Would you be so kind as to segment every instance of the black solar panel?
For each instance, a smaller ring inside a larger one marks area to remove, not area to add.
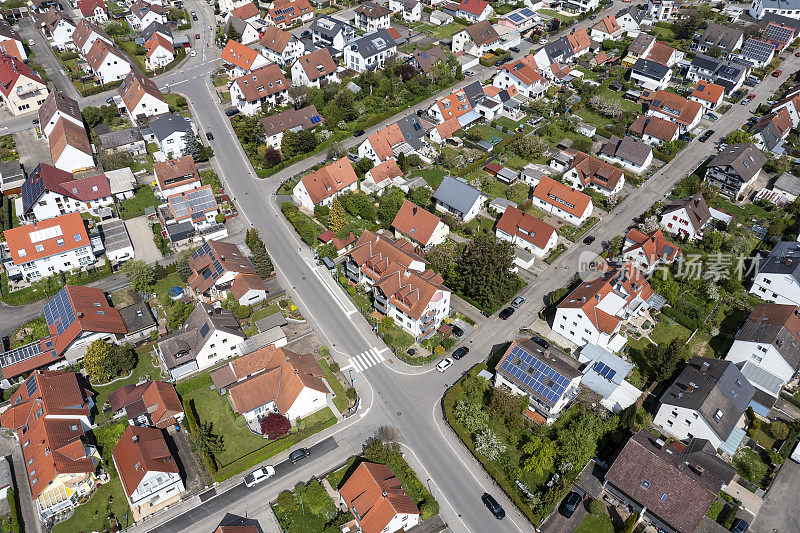
[[[24,210],[26,210],[36,202],[44,191],[44,181],[41,176],[41,163],[25,181],[22,186],[23,206]]]
[[[554,404],[556,403],[565,391],[570,380],[536,357],[519,346],[515,346],[511,353],[501,367],[525,385],[529,390],[533,390],[541,397]]]
[[[178,197],[172,198],[170,202],[172,208],[176,219],[182,219],[192,215],[194,213],[201,213],[217,207],[217,203],[214,197],[212,190],[203,188],[190,191]]]
[[[75,321],[76,317],[65,286],[46,305],[44,309],[44,315],[48,326],[52,325],[56,326],[57,332],[60,335]]]
[[[41,341],[38,340],[32,343],[24,345],[8,351],[0,355],[0,367],[7,367],[36,356],[42,353]]]
[[[35,394],[38,389],[38,385],[36,379],[36,375],[32,374],[26,381],[25,386],[26,384],[26,391],[29,398]]]
[[[204,242],[199,248],[192,253],[191,258],[195,259],[205,254],[210,254],[211,252],[210,246],[209,246],[208,242]]]

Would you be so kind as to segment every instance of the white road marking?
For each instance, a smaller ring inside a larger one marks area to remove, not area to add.
[[[385,359],[377,349],[374,348],[373,347],[371,351],[376,355],[380,362],[384,362],[385,360]]]
[[[379,353],[383,353],[383,352],[391,350],[388,348],[390,347],[387,347],[383,348],[384,349],[378,351]]]
[[[340,371],[341,369],[342,371],[350,369],[352,366],[352,361],[347,365],[343,367],[340,367]]]
[[[354,314],[358,312],[357,310],[353,310],[347,313],[347,315],[348,317],[353,315]]]
[[[352,357],[350,357],[349,360],[352,366],[357,372],[361,372],[362,371],[361,367],[357,361]]]

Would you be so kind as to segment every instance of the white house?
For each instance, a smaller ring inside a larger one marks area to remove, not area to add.
[[[717,189],[724,195],[737,199],[751,185],[757,180],[763,167],[767,160],[766,155],[752,143],[729,145],[715,156],[707,165],[705,177],[709,184]]]
[[[499,240],[507,241],[518,247],[525,249],[540,258],[546,257],[556,246],[558,242],[558,235],[554,227],[512,206],[508,206],[501,217],[496,223],[495,234]]]
[[[370,1],[359,5],[354,9],[355,17],[355,27],[366,33],[374,32],[380,29],[388,29],[390,26],[392,11],[379,4]]]
[[[420,21],[422,16],[422,3],[418,0],[389,0],[388,7],[393,13],[401,13],[403,20],[409,23]]]
[[[172,456],[161,429],[128,425],[113,450],[112,457],[134,517],[141,519],[170,504],[178,502],[181,494],[186,490],[176,462]]]
[[[109,21],[108,10],[104,0],[77,0],[77,6],[83,18],[88,21],[97,24],[101,24]]]
[[[293,189],[293,198],[296,203],[312,212],[315,205],[329,205],[333,198],[340,194],[358,189],[358,179],[348,157],[333,161],[324,167],[303,177]]]
[[[71,173],[94,168],[94,161],[92,148],[86,131],[83,125],[77,125],[68,119],[58,118],[48,138],[51,158],[55,167]]]
[[[188,261],[189,267],[192,272],[187,282],[188,286],[196,297],[207,303],[223,300],[231,296],[241,305],[252,305],[263,301],[266,297],[266,287],[251,262],[235,244],[214,240],[208,240],[192,253]]]
[[[397,53],[397,47],[394,40],[386,29],[379,29],[379,30],[369,33],[345,46],[344,52],[345,66],[359,72],[381,68],[385,65],[386,61]]]
[[[37,27],[42,29],[43,33],[49,38],[52,47],[57,50],[76,49],[72,36],[77,26],[70,19],[64,12],[55,8],[51,8],[45,13],[35,13],[34,18]]]
[[[317,112],[316,107],[312,105],[299,109],[291,108],[261,119],[261,123],[264,125],[265,137],[265,144],[272,147],[277,150],[280,150],[284,131],[296,131],[313,129],[324,121],[323,117]]]
[[[688,98],[690,100],[701,104],[705,110],[712,111],[721,105],[723,101],[725,91],[724,87],[716,84],[703,81],[699,81],[693,91]]]
[[[292,84],[302,86],[320,88],[322,84],[339,81],[337,64],[326,47],[301,56],[292,64],[291,68]]]
[[[438,211],[449,213],[464,222],[468,222],[477,216],[483,205],[488,199],[481,191],[471,186],[462,178],[454,178],[446,175],[434,193],[432,198]]]
[[[83,127],[83,119],[78,102],[57,90],[49,94],[42,105],[39,110],[39,130],[47,137],[49,137],[60,118],[64,119],[71,122],[77,126]]]
[[[62,272],[68,272],[92,265],[96,262],[93,248],[80,213],[75,212],[40,221],[36,225],[29,224],[7,230],[4,233],[6,247],[11,260],[4,263],[9,279],[22,279],[33,281]]]
[[[364,180],[359,184],[359,188],[366,193],[374,193],[380,196],[388,188],[392,186],[398,186],[404,183],[403,173],[394,158],[391,158],[378,164],[365,173]]]
[[[638,86],[649,91],[654,91],[666,88],[671,80],[672,74],[672,70],[667,66],[657,62],[641,58],[635,62],[630,71],[630,80]]]
[[[162,6],[151,4],[145,1],[139,0],[130,5],[130,14],[126,16],[126,20],[133,30],[138,31],[148,27],[151,23],[156,22],[163,24],[168,24],[167,14],[167,10]]]
[[[777,243],[766,260],[761,262],[750,292],[769,302],[793,305],[800,305],[800,271],[798,267],[800,263],[800,243],[793,241],[783,241]]]
[[[621,39],[625,32],[622,28],[613,14],[610,14],[602,19],[591,28],[590,37],[597,42],[601,42],[607,40],[612,40],[616,41]]]
[[[563,174],[564,183],[568,184],[578,191],[589,189],[595,190],[606,196],[618,194],[624,185],[625,177],[623,170],[582,152],[578,152],[573,155],[570,163]],[[625,153],[626,157],[633,157],[636,155]],[[616,138],[612,137],[612,141]]]
[[[529,417],[549,424],[555,421],[563,411],[580,392],[581,373],[575,364],[570,363],[571,358],[552,346],[546,350],[530,339],[515,339],[495,367],[495,387],[507,389],[515,394],[528,397],[528,409]]]
[[[169,113],[169,106],[155,82],[138,73],[131,71],[120,86],[118,91],[129,117],[134,124],[151,117]]]
[[[253,70],[249,73],[236,79],[230,86],[231,102],[245,115],[252,116],[261,111],[264,105],[274,106],[279,105],[288,100],[288,90],[289,86],[280,67],[276,64],[271,63],[263,67]]]
[[[88,21],[82,19],[78,23],[72,35],[74,47],[85,57],[94,44],[96,40],[100,39],[109,45],[113,45],[111,38],[98,26]]]
[[[449,227],[437,216],[409,201],[405,200],[398,212],[391,225],[396,238],[404,237],[424,248],[429,246],[442,244],[449,234]]]
[[[631,263],[627,263],[594,273],[562,300],[557,309],[554,321],[553,330],[578,346],[593,344],[615,353],[619,352],[627,342],[627,337],[620,328],[630,317],[641,315],[649,309],[648,300],[654,293],[644,276]]]
[[[759,303],[736,334],[735,339],[725,358],[740,367],[741,371],[754,387],[767,394],[771,399],[777,399],[782,387],[793,380],[800,365],[800,315],[798,315],[798,306],[789,304]]]
[[[634,364],[594,344],[587,344],[581,350],[578,358],[579,362],[585,365],[582,372],[581,385],[590,389],[602,396],[601,405],[613,413],[617,413],[634,404],[643,393],[625,379],[633,369]]]
[[[240,345],[247,337],[239,328],[239,323],[230,311],[200,303],[195,308],[181,330],[158,340],[156,351],[162,366],[173,379],[206,369],[219,364],[227,359],[240,355]]]
[[[463,0],[458,4],[458,8],[456,11],[456,16],[463,18],[471,22],[477,22],[490,19],[495,14],[491,4],[485,0]]]
[[[452,37],[452,49],[453,53],[464,52],[477,57],[481,57],[489,51],[499,46],[501,38],[489,20],[485,20],[473,24],[456,33]]]
[[[701,193],[696,194],[676,200],[667,205],[661,216],[660,225],[665,231],[691,241],[702,236],[705,230],[711,222],[712,218],[710,211]]]
[[[269,60],[254,49],[244,45],[236,41],[229,40],[221,53],[221,57],[225,65],[230,71],[230,76],[235,78],[249,73],[256,69],[266,66],[270,64]]]
[[[305,53],[305,45],[295,36],[274,26],[267,26],[264,30],[256,46],[257,50],[269,60],[281,66],[291,63],[300,57]]]
[[[648,275],[652,274],[656,268],[662,265],[668,265],[674,262],[680,256],[680,249],[672,243],[666,240],[660,228],[648,233],[644,233],[632,227],[625,238],[622,248],[622,261],[633,263],[636,268]]]
[[[177,157],[183,155],[186,145],[185,135],[188,133],[195,135],[194,129],[189,121],[185,118],[179,115],[171,114],[165,114],[151,121],[149,125],[152,134],[152,138],[147,140],[153,140],[158,146],[160,151],[166,154],[168,158]]]
[[[44,220],[68,213],[77,212],[98,216],[101,208],[113,205],[113,199],[108,179],[103,174],[77,179],[70,173],[41,162],[28,177],[23,185],[23,211],[16,214],[22,223],[31,223]]]
[[[326,15],[320,15],[312,23],[309,29],[312,33],[312,43],[319,48],[330,47],[335,50],[342,51],[346,45],[358,36],[358,30],[353,26],[344,22]]]
[[[529,98],[537,98],[542,96],[547,90],[548,83],[539,73],[532,55],[529,55],[518,60],[503,66],[494,77],[492,81],[492,85],[501,89],[506,90],[512,85],[516,87],[517,92]]]
[[[612,135],[609,141],[603,146],[598,154],[600,158],[604,159],[617,164],[630,171],[640,174],[644,173],[652,163],[653,155],[653,151],[650,145],[639,140],[628,136],[621,138]]]
[[[219,0],[219,8],[222,14],[226,14],[233,10],[243,6],[251,2],[251,0]]]
[[[533,194],[533,205],[543,211],[563,219],[578,227],[589,218],[593,210],[593,204],[590,197],[562,183],[558,182],[547,176],[543,176],[535,188]]]
[[[96,78],[103,83],[110,83],[122,80],[131,72],[132,68],[124,54],[115,46],[107,44],[103,39],[97,38],[85,57]]]
[[[389,531],[393,532],[404,531],[420,523],[420,512],[388,465],[376,463],[363,462],[351,474],[339,490],[342,502],[346,504],[354,516],[360,531],[370,532]]]
[[[689,132],[698,125],[702,116],[702,106],[695,101],[691,101],[679,95],[663,90],[658,90],[649,97],[649,106],[647,110],[647,116],[655,116],[677,124],[681,133]]]
[[[156,32],[145,42],[146,58],[146,68],[153,70],[165,67],[172,62],[175,58],[173,43],[161,34]]]
[[[667,433],[682,441],[688,441],[694,438],[707,439],[714,448],[733,456],[746,435],[741,421],[748,406],[753,398],[755,390],[736,365],[729,361],[696,356],[692,358],[670,387],[664,392],[660,399],[660,406],[653,422]]]

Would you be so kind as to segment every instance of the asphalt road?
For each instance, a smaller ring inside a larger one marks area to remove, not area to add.
[[[756,533],[787,533],[800,531],[800,501],[797,497],[797,489],[800,485],[800,464],[790,460],[786,460],[778,474],[778,478],[765,498],[764,503],[755,519],[751,525],[751,529]]]
[[[36,62],[44,67],[53,84],[58,90],[63,92],[72,98],[78,99],[80,96],[76,88],[57,59],[53,50],[44,36],[35,26],[32,18],[25,18],[19,21],[19,33],[27,43],[28,39],[33,39],[35,43],[33,49],[35,55],[32,59]]]

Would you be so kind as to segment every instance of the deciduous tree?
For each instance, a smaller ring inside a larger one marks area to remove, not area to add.
[[[505,451],[506,447],[502,441],[492,430],[487,428],[475,436],[475,451],[490,460],[495,461],[499,458],[500,454]]]
[[[334,197],[330,205],[330,210],[328,216],[328,229],[337,234],[343,228],[347,226],[347,220],[341,203],[338,197]]]
[[[128,278],[131,289],[139,293],[147,293],[154,281],[154,277],[153,270],[143,260],[134,260],[125,262],[121,269]]]
[[[271,440],[281,437],[288,433],[291,428],[291,422],[283,415],[276,412],[272,412],[262,419],[260,424],[262,435],[264,435]]]
[[[532,440],[523,445],[522,449],[523,453],[527,455],[524,460],[523,468],[528,471],[540,476],[552,470],[557,452],[557,448],[552,440],[534,436]]]

